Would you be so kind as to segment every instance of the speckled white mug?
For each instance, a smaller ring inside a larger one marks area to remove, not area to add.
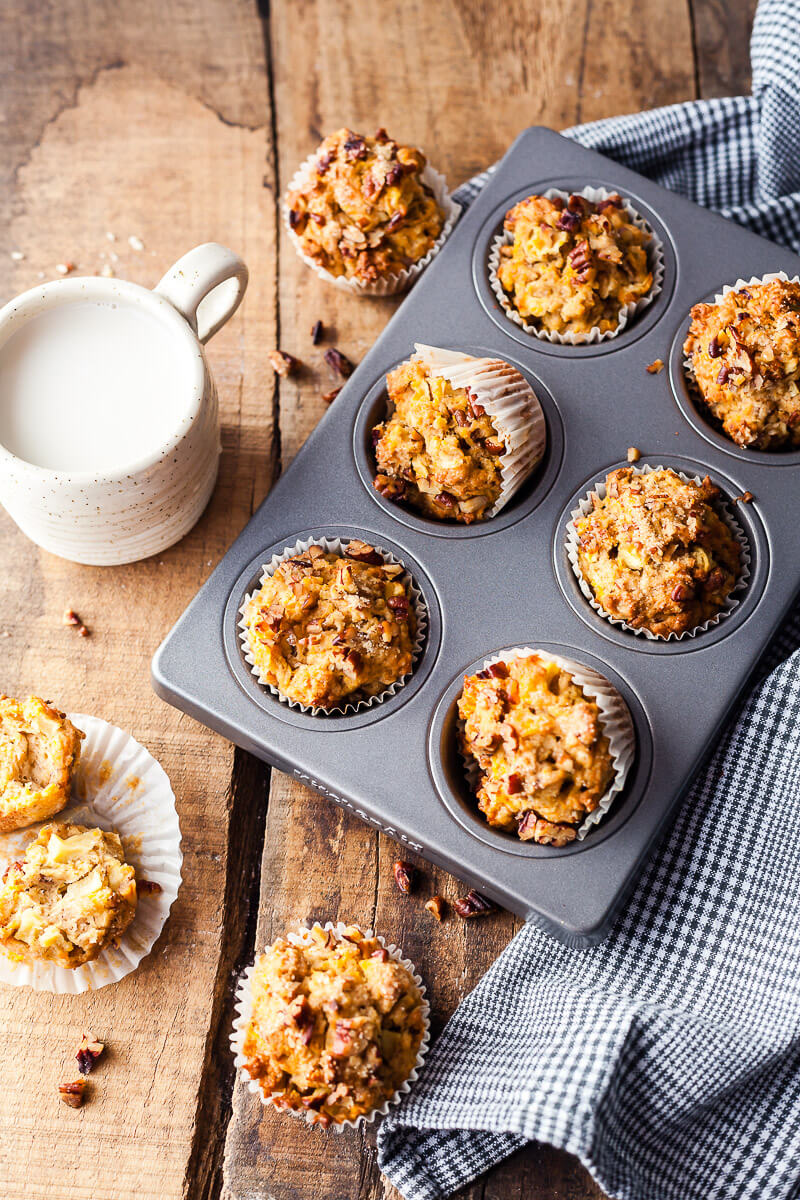
[[[169,433],[136,460],[108,469],[62,470],[30,463],[0,443],[0,502],[24,533],[42,548],[69,560],[90,565],[116,565],[152,556],[176,542],[193,527],[207,504],[216,482],[220,446],[217,392],[202,347],[235,312],[246,290],[248,274],[245,264],[234,252],[214,242],[198,246],[175,263],[152,291],[124,280],[95,277],[56,280],[27,291],[0,309],[0,348],[28,322],[56,306],[94,301],[111,308],[133,305],[155,317],[168,335],[170,362],[180,380],[179,417]]]

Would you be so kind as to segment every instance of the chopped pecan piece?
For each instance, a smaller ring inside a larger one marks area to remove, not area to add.
[[[435,501],[445,509],[454,509],[456,505],[456,502],[452,495],[446,492],[441,492],[435,496]]]
[[[155,895],[161,893],[163,889],[159,883],[147,879],[137,880],[137,892],[139,896],[148,895]]]
[[[353,363],[343,354],[336,348],[332,347],[325,351],[324,357],[326,362],[332,370],[344,378],[349,377],[355,368]]]
[[[84,1033],[82,1040],[76,1055],[79,1068],[82,1075],[88,1075],[105,1049],[104,1043],[98,1041],[88,1034]]]
[[[411,863],[401,860],[395,860],[393,867],[393,872],[395,881],[400,891],[404,894],[409,894],[413,888],[416,873],[416,869]]]
[[[508,679],[509,671],[507,666],[504,662],[500,661],[490,664],[486,669],[488,676],[501,679]]]
[[[77,1108],[81,1107],[84,1102],[87,1083],[86,1078],[80,1078],[77,1080],[59,1085],[59,1092],[61,1100],[70,1107]]]
[[[453,905],[458,915],[465,919],[486,915],[496,910],[496,906],[474,889],[470,889],[466,895],[453,901]]]
[[[429,911],[437,922],[442,922],[445,909],[445,902],[443,897],[437,894],[432,897],[426,902],[424,907]]]
[[[352,160],[359,160],[365,157],[367,152],[367,147],[364,138],[356,134],[350,134],[344,142],[343,147],[345,154]]]
[[[275,371],[279,376],[284,377],[288,376],[295,368],[297,364],[296,359],[287,353],[277,349],[269,351],[268,357]]]
[[[484,447],[489,454],[496,457],[505,454],[505,444],[501,442],[497,442],[490,439],[484,440]]]
[[[322,394],[322,399],[326,404],[330,404],[334,401],[343,388],[340,386]]]
[[[383,562],[383,558],[373,547],[362,541],[355,539],[349,542],[345,548],[345,552],[346,556],[357,561],[365,563],[369,565],[381,565]]]
[[[311,336],[312,344],[316,346],[320,343],[324,335],[324,328],[322,320],[317,320],[312,327],[311,332]]]
[[[732,503],[751,503],[754,499],[754,494],[748,490],[741,495],[733,498]]]

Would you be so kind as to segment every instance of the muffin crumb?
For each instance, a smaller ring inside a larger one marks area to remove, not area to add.
[[[646,366],[646,371],[651,374],[659,374],[664,368],[663,360],[658,358]]]
[[[630,463],[635,463],[641,458],[641,451],[636,447],[633,446],[628,448],[627,453],[627,461]]]

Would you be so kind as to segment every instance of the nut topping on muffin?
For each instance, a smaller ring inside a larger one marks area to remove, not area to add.
[[[343,276],[367,285],[397,274],[422,259],[433,248],[446,221],[431,189],[421,178],[427,161],[420,150],[396,143],[381,129],[372,139],[343,128],[324,140],[318,150],[314,169],[303,184],[286,196],[290,227],[298,239],[300,251],[334,276]]]
[[[586,815],[595,810],[613,782],[614,768],[598,705],[560,664],[536,652],[501,661],[465,678],[457,709],[463,722],[462,745],[466,757],[475,760],[481,774],[477,792],[478,804],[490,825],[516,832],[520,839],[563,846],[577,837],[577,827]]]
[[[324,547],[314,544],[302,553],[283,560],[243,608],[249,648],[261,676],[287,698],[305,706],[330,709],[353,697],[376,696],[411,672],[416,621],[401,565],[386,562],[372,546],[358,540],[349,542],[343,555],[325,551]]]
[[[498,279],[519,315],[541,330],[559,333],[588,334],[594,327],[603,332],[616,329],[622,308],[643,298],[654,285],[645,247],[652,237],[633,222],[619,194],[595,203],[578,194],[572,194],[566,204],[558,197],[532,195],[516,204],[505,216],[504,229],[514,237],[512,243],[501,246]]]
[[[697,388],[711,415],[721,424],[723,431],[738,445],[769,451],[800,446],[800,283],[776,279],[728,292],[718,304],[695,304],[684,350],[691,363]]]
[[[713,507],[721,494],[707,476],[701,483],[683,479],[670,468],[644,472],[622,467],[607,476],[605,498],[595,497],[593,510],[573,522],[579,542],[578,563],[582,574],[604,612],[623,621],[635,629],[645,629],[660,637],[691,631],[721,611],[741,572],[741,554],[738,540]]]

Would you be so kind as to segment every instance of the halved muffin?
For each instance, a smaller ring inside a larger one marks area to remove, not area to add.
[[[134,869],[126,862],[122,844],[118,834],[67,823],[45,825],[27,849],[23,860],[13,862],[6,871],[0,889],[0,947],[9,958],[25,962],[47,961],[71,969],[97,958],[103,949],[118,939],[136,915],[137,893]]]
[[[79,760],[81,742],[85,735],[71,723],[64,713],[34,695],[23,701],[0,695],[0,833],[8,832],[49,818],[62,810],[69,800],[71,781]]]

